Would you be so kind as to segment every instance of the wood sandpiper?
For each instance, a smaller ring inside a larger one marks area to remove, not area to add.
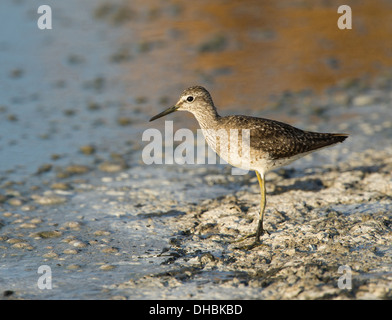
[[[255,170],[260,188],[261,196],[260,211],[258,225],[255,233],[244,237],[236,241],[241,241],[247,238],[255,237],[254,243],[248,247],[252,248],[260,244],[260,237],[264,234],[263,223],[266,200],[265,175],[269,170],[286,165],[310,153],[344,141],[349,134],[337,133],[322,133],[306,131],[296,128],[288,124],[273,120],[242,115],[224,116],[219,116],[210,94],[203,86],[193,86],[183,91],[177,103],[173,106],[155,116],[149,120],[152,121],[178,110],[191,112],[198,121],[208,145],[224,160],[234,166],[249,170]],[[222,139],[221,131],[228,132],[228,136],[233,130],[237,130],[235,146],[232,139]],[[249,154],[248,161],[239,161],[245,155],[240,153],[246,140],[249,146]],[[245,129],[248,133],[248,140],[242,138]]]

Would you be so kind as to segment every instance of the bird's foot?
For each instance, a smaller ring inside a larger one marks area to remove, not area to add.
[[[263,229],[262,229],[260,233],[259,234],[255,233],[247,235],[237,240],[232,241],[230,242],[231,244],[241,242],[247,239],[251,238],[256,237],[255,241],[252,244],[239,247],[237,248],[239,249],[243,249],[250,250],[261,245],[265,245],[260,241],[260,237],[264,235],[266,232],[269,236],[271,234],[267,231]]]
[[[230,242],[231,243],[236,243],[241,242],[245,240],[256,236],[256,233],[252,233],[254,234],[250,234],[240,238],[240,239],[235,240]]]
[[[257,247],[262,246],[267,246],[266,244],[262,243],[262,241],[255,239],[256,240],[252,243],[248,245],[246,245],[235,247],[235,249],[246,250],[251,250]]]

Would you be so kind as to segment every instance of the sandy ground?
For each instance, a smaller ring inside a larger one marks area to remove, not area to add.
[[[263,235],[263,245],[250,250],[229,242],[254,231],[257,221],[259,198],[257,179],[253,174],[234,176],[230,174],[230,168],[222,165],[195,166],[163,165],[147,166],[134,164],[129,167],[119,160],[119,156],[94,166],[74,165],[49,169],[43,167],[26,182],[3,181],[1,200],[1,287],[11,298],[71,298],[180,299],[300,299],[391,298],[392,249],[391,148],[387,141],[392,129],[390,120],[385,120],[390,106],[381,104],[345,107],[345,114],[355,114],[351,121],[344,123],[351,135],[346,143],[310,156],[287,168],[282,168],[267,175],[267,206],[265,225],[270,235]],[[50,265],[52,273],[52,290],[37,289],[39,265]],[[364,133],[361,127],[370,112],[363,112],[367,108],[371,108],[375,124],[368,126],[370,131]],[[99,162],[96,154],[84,156]]]
[[[267,203],[265,225],[270,234],[264,235],[262,245],[251,250],[244,248],[251,240],[238,243],[230,242],[255,231],[259,207],[259,191],[256,175],[232,176],[227,165],[144,165],[141,155],[146,143],[141,140],[143,131],[151,127],[163,128],[164,120],[151,124],[147,120],[162,108],[176,101],[177,96],[165,97],[158,88],[153,98],[144,95],[128,97],[121,81],[113,76],[122,68],[108,64],[97,70],[82,58],[92,49],[75,42],[65,48],[66,54],[62,76],[38,68],[22,54],[10,56],[9,52],[17,43],[10,40],[1,47],[0,55],[7,60],[8,72],[0,110],[0,150],[1,154],[0,199],[0,293],[4,299],[384,299],[392,298],[392,149],[391,145],[392,129],[391,111],[392,73],[388,68],[373,80],[363,77],[331,87],[322,94],[303,92],[281,94],[264,114],[252,108],[242,112],[279,119],[286,117],[293,125],[310,130],[350,133],[350,137],[343,144],[315,153],[288,166],[267,174]],[[111,36],[103,26],[92,35],[96,45],[102,38],[110,43]],[[194,122],[183,113],[166,120],[176,119],[176,129]],[[20,7],[27,9],[24,1],[11,6],[7,14],[17,19]],[[72,28],[80,27],[84,20],[76,15],[73,24],[61,40],[72,35]],[[31,36],[31,42],[59,44],[59,40]],[[38,273],[41,265],[51,272],[51,283],[46,277],[48,271]],[[33,82],[34,76],[50,79],[47,83]],[[70,24],[66,15],[60,16],[62,25]],[[84,71],[76,76],[78,67]]]

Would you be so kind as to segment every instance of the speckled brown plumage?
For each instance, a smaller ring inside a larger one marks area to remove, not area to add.
[[[269,154],[269,157],[274,160],[284,158],[288,158],[300,154],[308,153],[343,141],[347,138],[347,134],[323,133],[304,131],[288,124],[273,120],[248,116],[237,115],[233,116],[220,117],[215,128],[236,129],[250,129],[250,147],[264,152]]]
[[[312,152],[344,141],[349,135],[340,133],[322,133],[305,131],[282,122],[261,118],[239,115],[227,116],[223,117],[219,116],[209,92],[201,86],[195,86],[184,90],[178,102],[174,106],[149,119],[151,121],[178,110],[190,111],[197,120],[210,147],[226,161],[234,166],[249,170],[255,170],[260,186],[261,196],[260,215],[256,233],[250,235],[255,237],[255,241],[249,248],[259,245],[260,237],[264,234],[263,221],[266,201],[264,177],[265,173],[274,168],[283,166]],[[240,242],[249,237],[240,238]],[[243,149],[244,144],[248,149]],[[243,162],[246,157],[247,161]]]

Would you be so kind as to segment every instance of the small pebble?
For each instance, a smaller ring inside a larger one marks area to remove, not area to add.
[[[368,95],[362,94],[364,95],[355,96],[357,97],[353,98],[353,105],[358,106],[363,106],[368,105],[374,103],[375,99],[372,95]]]
[[[81,223],[80,223],[76,221],[71,221],[64,223],[64,225],[63,226],[67,228],[75,229],[79,229],[81,227]]]
[[[13,295],[14,293],[14,291],[10,290],[7,290],[3,291],[3,297],[9,297]]]
[[[13,244],[24,242],[25,242],[25,240],[18,238],[11,238],[5,241],[8,243]]]
[[[82,165],[71,165],[67,167],[66,167],[65,171],[70,174],[82,174],[86,173],[90,170],[89,167]]]
[[[94,235],[97,236],[105,236],[110,235],[110,232],[108,231],[102,230],[98,230],[94,232]]]
[[[63,112],[65,116],[72,116],[76,114],[76,111],[72,109],[65,109],[67,110],[63,110],[65,111]]]
[[[66,269],[71,270],[76,270],[81,268],[81,266],[76,264],[70,264],[72,265],[68,265],[66,268]]]
[[[46,195],[44,196],[34,196],[34,201],[39,204],[44,205],[53,205],[62,204],[66,202],[68,200],[64,197],[53,195]]]
[[[88,155],[90,155],[94,153],[95,153],[96,150],[94,146],[90,145],[86,145],[81,147],[80,146],[80,150],[83,154]]]
[[[20,226],[21,228],[32,229],[36,228],[37,227],[36,224],[32,223],[22,223]]]
[[[77,250],[73,249],[66,249],[62,252],[65,254],[77,254],[78,253]]]
[[[7,199],[8,198],[4,195],[0,194],[0,203],[4,203]]]
[[[69,244],[75,247],[79,248],[83,248],[87,246],[86,243],[83,242],[79,240],[73,240],[69,242]]]
[[[119,250],[116,248],[112,247],[109,247],[102,249],[101,252],[106,253],[117,253]]]
[[[13,248],[24,249],[31,250],[34,248],[31,245],[25,242],[19,242],[12,245]]]
[[[43,255],[43,257],[48,258],[58,258],[58,254],[53,251],[51,251]]]
[[[32,211],[36,209],[36,207],[32,205],[25,205],[20,208],[22,211]]]
[[[41,220],[43,219],[37,218],[32,218],[30,221],[30,223],[36,224],[44,222]]]
[[[41,166],[37,169],[36,175],[37,173],[38,175],[49,171],[52,169],[52,164],[45,164]]]
[[[8,118],[8,120],[13,122],[18,121],[18,117],[17,116],[13,114],[9,114],[7,118]]]
[[[56,183],[55,183],[51,185],[51,189],[56,190],[69,190],[73,188],[69,185],[70,184],[60,182]]]
[[[133,122],[131,118],[127,117],[120,117],[118,118],[117,119],[117,123],[121,126],[127,126],[131,124],[133,123],[131,122]]]
[[[20,206],[22,205],[22,201],[20,199],[16,198],[12,198],[10,199],[6,202],[9,202],[7,203],[13,206]]]
[[[100,171],[107,172],[117,172],[122,170],[126,168],[127,167],[125,163],[109,162],[103,162],[98,167]]]
[[[100,269],[106,271],[107,271],[111,270],[115,268],[115,266],[107,264],[103,265],[98,269]]]
[[[62,232],[56,230],[53,230],[49,231],[44,231],[38,232],[32,235],[36,238],[40,238],[44,239],[49,238],[56,238],[61,236],[62,234]]]
[[[61,158],[61,155],[57,154],[52,154],[51,157],[52,160],[57,160]]]
[[[93,111],[101,109],[102,107],[101,105],[95,102],[89,102],[87,106],[88,109],[91,110],[95,110]]]

